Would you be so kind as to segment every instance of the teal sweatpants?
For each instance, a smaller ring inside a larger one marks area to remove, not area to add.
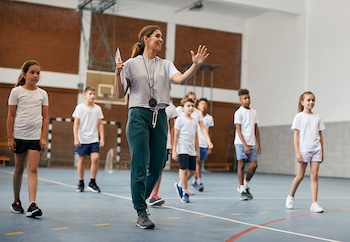
[[[139,214],[147,209],[146,200],[150,195],[154,186],[158,180],[161,174],[166,153],[167,125],[167,117],[164,109],[160,109],[156,118],[156,124],[154,128],[152,122],[152,118],[154,122],[154,111],[146,108],[130,108],[128,112],[128,120],[126,128],[126,132],[131,158],[131,192],[134,208],[137,212]]]

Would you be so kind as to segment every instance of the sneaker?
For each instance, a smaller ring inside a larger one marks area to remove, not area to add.
[[[144,212],[142,212],[139,216],[138,214],[138,218],[137,221],[136,226],[142,229],[153,229],[155,226],[153,222],[148,218],[148,215],[145,210]]]
[[[11,209],[13,213],[15,213],[19,214],[20,213],[24,213],[24,210],[22,206],[21,207],[21,202],[20,200],[16,200],[13,204],[12,202]]]
[[[33,217],[33,218],[37,216],[41,216],[42,214],[42,213],[41,209],[39,209],[36,203],[31,203],[31,204],[28,209],[26,215],[28,217]]]
[[[292,197],[288,195],[286,199],[286,201],[285,205],[287,209],[293,209],[293,207],[294,197]]]
[[[98,187],[96,183],[92,183],[90,182],[87,188],[91,191],[96,193],[100,193],[101,192],[99,187]]]
[[[196,189],[198,189],[199,186],[195,180],[192,184],[192,186]]]
[[[78,192],[84,192],[84,187],[85,187],[84,183],[79,183],[76,190]]]
[[[189,198],[189,194],[185,193],[184,194],[181,200],[181,201],[185,203],[189,203],[190,202]]]
[[[246,191],[244,191],[240,193],[240,199],[241,201],[246,200],[248,200],[248,195]]]
[[[198,190],[201,192],[203,192],[204,188],[203,182],[202,184],[201,182],[198,186]]]
[[[156,194],[152,196],[149,202],[149,205],[152,206],[160,206],[165,203],[164,199],[160,197]]]
[[[175,188],[177,193],[178,194],[181,199],[183,195],[182,187],[180,186],[179,186],[178,182],[175,182],[174,185]]]
[[[310,209],[311,212],[322,213],[323,213],[323,208],[319,206],[317,202],[313,203],[312,202]]]
[[[246,188],[246,192],[248,197],[248,199],[253,199],[253,195],[250,193],[249,188]]]

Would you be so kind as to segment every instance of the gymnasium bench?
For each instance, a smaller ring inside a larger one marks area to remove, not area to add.
[[[212,162],[214,163],[205,163],[205,169],[211,171],[231,171],[233,168],[233,164],[231,163],[218,163]],[[170,162],[170,163],[166,165],[170,167],[170,170],[177,170],[179,169],[179,165],[178,162]]]
[[[10,161],[10,158],[9,157],[4,155],[0,155],[0,166],[6,166],[6,161]]]

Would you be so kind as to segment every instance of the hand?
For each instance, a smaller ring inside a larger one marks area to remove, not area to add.
[[[120,59],[122,58],[118,58],[118,63],[116,65],[116,70],[117,74],[120,74],[121,70],[122,71],[124,64],[124,62]]]
[[[16,149],[16,143],[14,139],[10,139],[12,140],[8,140],[8,146],[11,151],[15,151]]]
[[[302,161],[302,157],[300,153],[301,152],[297,152],[296,154],[296,158],[297,162],[301,163],[303,160]]]
[[[105,143],[104,140],[100,140],[99,145],[101,147],[103,147]]]
[[[212,149],[210,148],[208,148],[206,153],[208,154],[206,155],[212,154]]]
[[[176,151],[173,151],[172,156],[173,161],[174,160],[178,160],[178,156]]]
[[[79,147],[77,146],[81,146],[81,145],[78,139],[74,139],[74,146]]]
[[[244,150],[245,154],[249,155],[251,152],[251,150],[249,146],[248,145],[244,145]]]
[[[211,141],[208,145],[208,149],[213,149],[213,147],[214,147],[212,142]]]
[[[41,138],[39,142],[41,149],[41,151],[45,150],[47,147],[47,142],[45,138]]]
[[[201,65],[209,55],[209,53],[207,53],[207,49],[205,45],[199,45],[196,55],[192,50],[190,51],[192,58],[192,62],[197,65]]]

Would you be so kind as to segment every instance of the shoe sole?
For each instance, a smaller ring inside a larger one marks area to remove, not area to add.
[[[24,213],[24,209],[23,211],[17,211],[12,208],[12,205],[11,207],[11,211],[16,214],[23,214]]]
[[[198,190],[201,192],[205,191],[204,190],[204,188],[199,188]]]
[[[137,223],[136,222],[136,226],[142,229],[154,229],[155,227],[154,223],[153,225],[146,226],[143,226]]]
[[[246,200],[252,200],[253,198],[253,196],[249,197],[251,196],[247,196],[247,197],[240,198],[241,201]],[[240,192],[240,188],[238,187],[236,188],[237,192],[241,193]]]
[[[163,200],[162,198],[152,203],[149,203],[150,206],[160,206],[165,203],[164,198]]]
[[[39,208],[38,210],[35,210],[31,212],[27,212],[26,215],[28,217],[32,217],[33,218],[38,216],[42,216],[42,212]]]
[[[90,187],[88,187],[86,188],[92,192],[97,193],[101,193],[99,192],[101,191],[95,190],[92,188]]]

